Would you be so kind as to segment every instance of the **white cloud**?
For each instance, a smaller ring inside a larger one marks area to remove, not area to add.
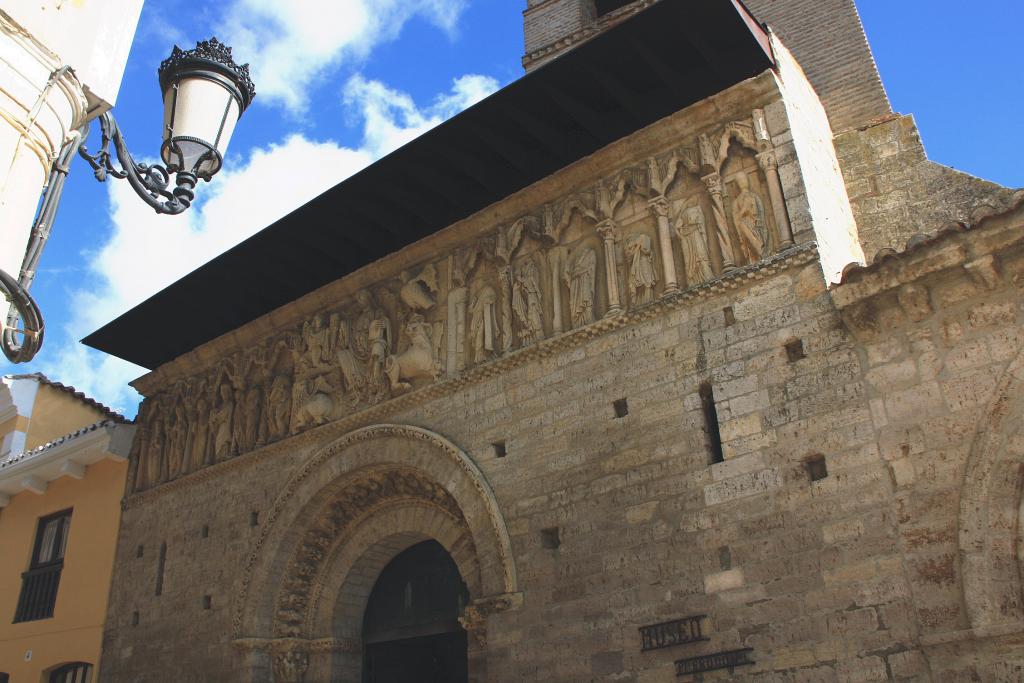
[[[123,181],[110,186],[112,232],[107,242],[88,259],[95,286],[86,286],[71,292],[73,318],[64,326],[64,339],[51,336],[40,360],[43,371],[113,406],[132,412],[137,398],[127,382],[146,372],[143,368],[84,348],[77,340],[334,185],[379,158],[497,89],[494,79],[472,75],[456,79],[450,92],[437,97],[431,104],[420,109],[408,95],[389,89],[381,83],[354,77],[345,88],[345,102],[363,118],[363,142],[358,148],[348,148],[331,141],[316,142],[294,133],[271,147],[253,150],[244,165],[227,166],[209,185],[201,182],[198,193],[203,201],[177,217],[157,216]]]
[[[305,111],[309,86],[329,69],[348,59],[361,60],[378,44],[395,39],[409,19],[419,16],[447,32],[452,33],[468,0],[334,0],[327,2],[264,0],[235,0],[226,12],[220,31],[227,43],[233,46],[236,57],[250,62],[261,102],[278,102],[294,112]]]

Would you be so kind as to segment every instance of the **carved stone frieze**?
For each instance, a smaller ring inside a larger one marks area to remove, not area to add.
[[[729,270],[763,261],[776,249],[792,245],[772,142],[760,109],[747,119],[732,122],[596,181],[430,261],[356,292],[350,300],[323,307],[296,326],[272,334],[257,345],[216,360],[209,367],[149,395],[142,410],[131,493],[140,492],[375,406],[423,387],[453,378],[559,335],[702,285]],[[979,266],[976,271],[983,279],[991,274]]]

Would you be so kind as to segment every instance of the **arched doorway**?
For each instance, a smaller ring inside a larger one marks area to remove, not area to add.
[[[398,554],[381,572],[370,594],[363,621],[364,662],[363,667],[363,683],[458,683],[468,681],[467,635],[458,620],[469,599],[469,592],[454,561],[441,544],[432,539],[417,544]]]

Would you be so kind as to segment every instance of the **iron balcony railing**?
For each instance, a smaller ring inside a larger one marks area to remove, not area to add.
[[[52,617],[56,600],[63,562],[59,562],[27,571],[22,574],[22,587],[17,606],[14,623],[43,619]]]

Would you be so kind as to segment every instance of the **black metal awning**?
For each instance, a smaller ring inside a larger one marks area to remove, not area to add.
[[[624,137],[656,121],[774,66],[766,32],[737,0],[662,0],[612,29],[530,73],[344,181],[188,275],[85,338],[82,343],[148,368],[156,367],[308,293],[465,218]]]

